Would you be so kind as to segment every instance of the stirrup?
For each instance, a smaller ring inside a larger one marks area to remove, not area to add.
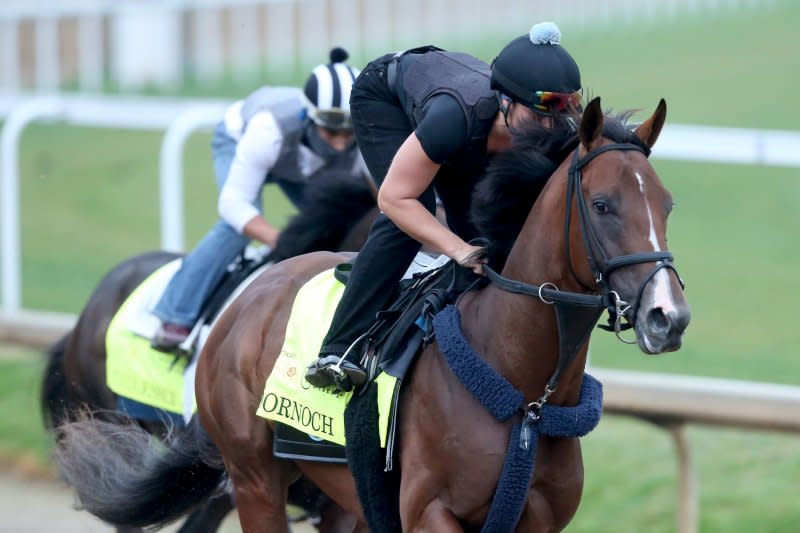
[[[308,368],[305,375],[305,380],[314,387],[322,389],[329,388],[333,388],[339,392],[348,392],[364,384],[367,378],[366,372],[358,365],[349,361],[338,355],[327,355],[321,357],[311,364]]]

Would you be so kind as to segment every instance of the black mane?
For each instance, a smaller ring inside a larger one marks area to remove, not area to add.
[[[344,179],[340,176],[326,175],[316,177],[313,184],[307,188],[306,205],[302,211],[293,217],[281,233],[276,246],[266,260],[276,262],[305,253],[321,250],[338,250],[340,244],[354,225],[362,219],[368,211],[376,206],[375,200],[366,182],[362,179]]]
[[[549,178],[560,164],[566,159],[579,144],[577,133],[568,123],[553,129],[531,126],[513,137],[512,149],[493,158],[484,177],[477,185],[472,197],[471,218],[479,235],[489,240],[489,264],[497,269],[501,268],[534,203]],[[633,112],[628,111],[615,115],[605,115],[603,137],[619,143],[631,143],[646,148],[640,139],[634,135],[629,119]]]

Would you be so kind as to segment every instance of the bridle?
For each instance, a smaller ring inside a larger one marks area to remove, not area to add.
[[[593,150],[580,157],[576,148],[569,170],[564,231],[564,239],[565,253],[570,270],[575,280],[589,292],[593,289],[582,282],[575,272],[570,254],[569,237],[571,217],[572,200],[575,196],[582,236],[588,259],[595,281],[601,288],[601,293],[608,299],[607,306],[610,316],[609,324],[614,324],[612,329],[623,342],[627,342],[619,336],[620,332],[633,327],[644,290],[660,269],[670,269],[675,273],[683,288],[683,283],[672,263],[674,257],[669,251],[645,252],[609,257],[604,248],[591,221],[584,196],[580,194],[582,177],[581,169],[602,153],[616,150],[639,151],[647,157],[649,153],[639,145],[628,143],[612,143]],[[613,289],[610,282],[610,274],[620,268],[648,262],[657,262],[655,266],[639,286],[633,305],[621,299],[618,292]],[[622,324],[623,317],[627,320],[627,324]]]
[[[609,257],[604,248],[591,221],[585,199],[581,193],[582,169],[600,155],[610,151],[637,151],[649,156],[647,149],[632,143],[611,143],[592,150],[581,157],[579,153],[580,147],[576,148],[568,171],[568,179],[564,228],[565,254],[571,273],[581,286],[593,294],[584,294],[559,290],[554,284],[548,282],[538,285],[525,283],[504,277],[488,266],[484,265],[484,271],[491,282],[504,291],[538,297],[543,303],[554,304],[559,334],[559,362],[545,389],[544,395],[538,400],[529,405],[530,409],[540,408],[555,389],[562,371],[570,365],[604,310],[609,312],[609,326],[599,326],[609,331],[614,331],[623,342],[633,343],[622,338],[620,332],[634,326],[639,305],[646,286],[662,268],[674,271],[682,287],[683,283],[672,263],[673,255],[668,251],[644,252]],[[577,208],[578,218],[590,268],[599,288],[599,292],[583,283],[573,269],[569,243],[571,212],[574,197]],[[610,274],[620,268],[651,262],[657,264],[639,285],[633,305],[622,299],[610,282]]]

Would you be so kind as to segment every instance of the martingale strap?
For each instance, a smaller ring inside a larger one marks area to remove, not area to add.
[[[602,385],[589,374],[584,374],[578,406],[569,407],[535,403],[526,404],[523,395],[501,375],[494,370],[475,352],[464,335],[460,323],[460,314],[455,306],[448,306],[434,317],[434,327],[439,346],[450,368],[465,387],[496,420],[505,421],[521,414],[521,419],[513,426],[505,461],[482,533],[489,533],[513,531],[522,513],[534,470],[539,434],[560,438],[580,437],[589,433],[599,422],[602,409]]]
[[[527,284],[504,277],[488,266],[484,265],[484,272],[493,284],[508,292],[537,297],[544,303],[553,304],[555,308],[559,342],[559,357],[557,367],[548,382],[547,389],[552,392],[556,388],[562,372],[571,365],[602,314],[611,304],[607,296],[575,293],[557,290],[546,285]]]

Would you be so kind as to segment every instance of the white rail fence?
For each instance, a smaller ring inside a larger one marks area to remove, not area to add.
[[[83,91],[97,91],[108,82],[124,88],[180,86],[190,80],[202,82],[217,81],[227,74],[248,82],[263,69],[268,73],[285,72],[299,64],[308,65],[319,62],[329,46],[340,45],[363,57],[429,42],[445,43],[468,35],[476,42],[507,32],[523,33],[533,21],[554,20],[565,27],[583,31],[619,30],[620,26],[640,27],[668,19],[710,17],[723,13],[769,9],[786,0],[498,0],[489,3],[477,0],[281,0],[22,0],[5,2],[0,7],[0,90],[35,89],[49,91],[74,84]]]
[[[19,222],[19,173],[18,154],[20,137],[28,123],[43,121],[100,127],[165,131],[160,153],[161,244],[164,249],[183,250],[183,188],[182,163],[185,140],[196,131],[210,128],[221,117],[227,101],[68,96],[63,95],[20,100],[13,97],[0,98],[0,116],[7,117],[0,138],[0,157],[2,164],[0,179],[0,244],[2,275],[2,305],[0,309],[0,338],[43,345],[51,342],[74,326],[75,316],[22,309],[21,304],[21,240]],[[717,425],[751,429],[800,432],[800,387],[717,379],[592,369],[605,386],[604,408],[606,412],[637,417],[652,422],[669,431],[675,445],[678,459],[678,530],[682,533],[693,533],[698,530],[699,514],[697,483],[693,468],[690,448],[684,432],[686,423]],[[667,125],[652,154],[656,158],[711,162],[800,167],[800,132],[738,129],[682,125]]]

